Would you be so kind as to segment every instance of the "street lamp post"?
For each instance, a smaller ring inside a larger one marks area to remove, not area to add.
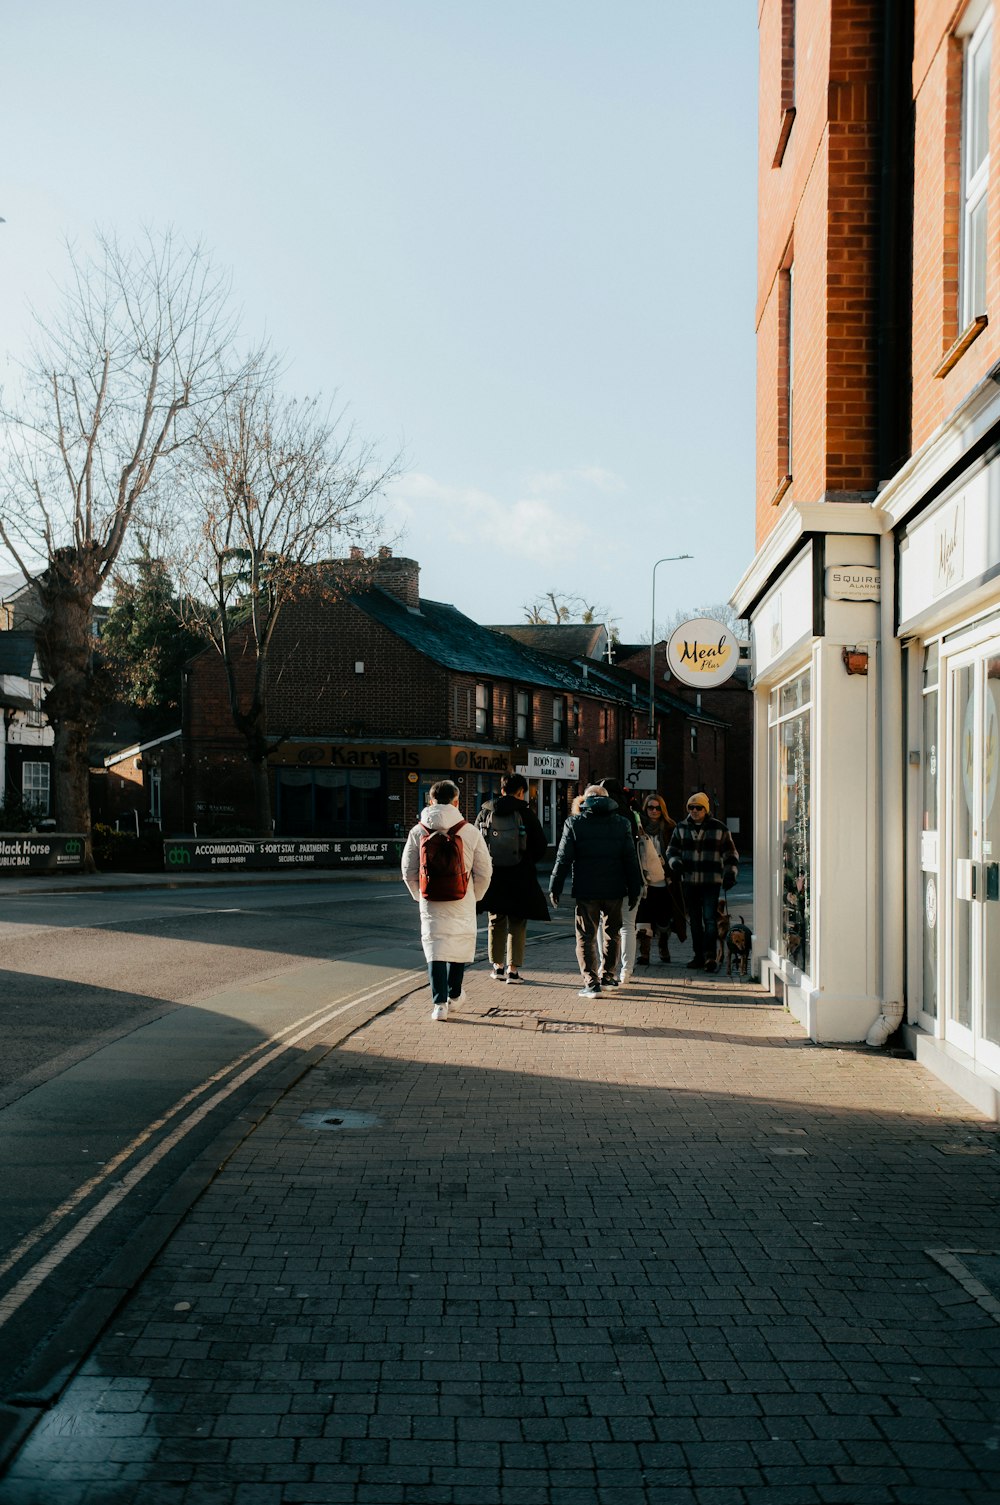
[[[655,593],[656,571],[661,563],[693,558],[689,553],[676,556],[666,556],[656,561],[653,566],[652,573],[651,635],[650,640],[649,663],[649,737],[655,740],[654,681],[655,633]]]

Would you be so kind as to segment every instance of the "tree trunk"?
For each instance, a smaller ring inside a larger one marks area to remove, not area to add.
[[[254,823],[258,836],[269,837],[273,835],[269,774],[266,749],[259,746],[262,740],[258,736],[252,740],[248,737],[248,753],[251,769],[254,803]]]
[[[94,871],[89,800],[89,744],[102,704],[102,693],[92,657],[94,642],[91,629],[92,606],[100,584],[97,562],[85,552],[68,549],[59,551],[39,583],[44,615],[38,638],[44,676],[53,684],[45,699],[44,710],[54,729],[54,815],[58,830],[85,835],[84,871]]]

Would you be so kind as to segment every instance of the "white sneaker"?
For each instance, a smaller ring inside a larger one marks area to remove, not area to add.
[[[502,982],[506,981],[505,971],[503,966],[497,964],[493,964],[491,975],[492,980]]]
[[[522,982],[522,978],[519,972],[516,970],[508,968],[506,974],[506,982],[509,984],[518,984]]]
[[[632,973],[629,971],[623,969],[619,977],[619,986],[626,986],[631,981]]]
[[[601,995],[599,986],[593,986],[587,985],[579,991],[578,996],[582,998],[595,998]]]
[[[468,1000],[463,988],[460,994],[449,999],[449,1005],[465,1004]]]
[[[447,1021],[449,1010],[449,1003],[438,1003],[433,1006],[431,1015],[432,1021]]]

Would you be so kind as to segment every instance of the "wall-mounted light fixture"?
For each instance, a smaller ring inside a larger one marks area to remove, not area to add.
[[[844,646],[842,653],[842,658],[848,675],[868,675],[869,655],[867,649]]]
[[[364,661],[357,660],[359,661],[355,661],[354,670],[356,674],[363,674],[365,671],[365,666]]]

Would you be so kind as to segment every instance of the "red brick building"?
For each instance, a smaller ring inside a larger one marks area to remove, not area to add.
[[[372,587],[335,601],[316,597],[287,607],[274,637],[266,695],[266,732],[275,745],[270,757],[274,820],[278,834],[383,835],[406,830],[415,821],[434,781],[448,775],[461,786],[466,813],[497,792],[503,770],[522,767],[530,778],[532,802],[553,841],[574,795],[594,778],[622,774],[624,738],[646,734],[647,706],[639,677],[603,663],[542,652],[502,631],[480,626],[451,606],[419,597],[419,565],[384,553],[375,563]],[[250,826],[252,818],[251,791],[243,744],[232,728],[222,663],[212,649],[188,664],[184,697],[185,792],[187,823],[201,832]],[[677,745],[676,768],[694,729],[704,751],[703,768],[712,784],[725,788],[725,723],[660,694],[657,715]],[[685,796],[678,779],[675,804]]]
[[[989,1111],[1000,1111],[1000,804],[996,796],[1000,738],[1000,211],[995,145],[1000,139],[1000,96],[994,0],[763,1],[760,10],[757,551],[732,600],[751,623],[756,729],[755,952],[763,975],[818,1039],[884,1041],[901,1024],[918,1055]]]

